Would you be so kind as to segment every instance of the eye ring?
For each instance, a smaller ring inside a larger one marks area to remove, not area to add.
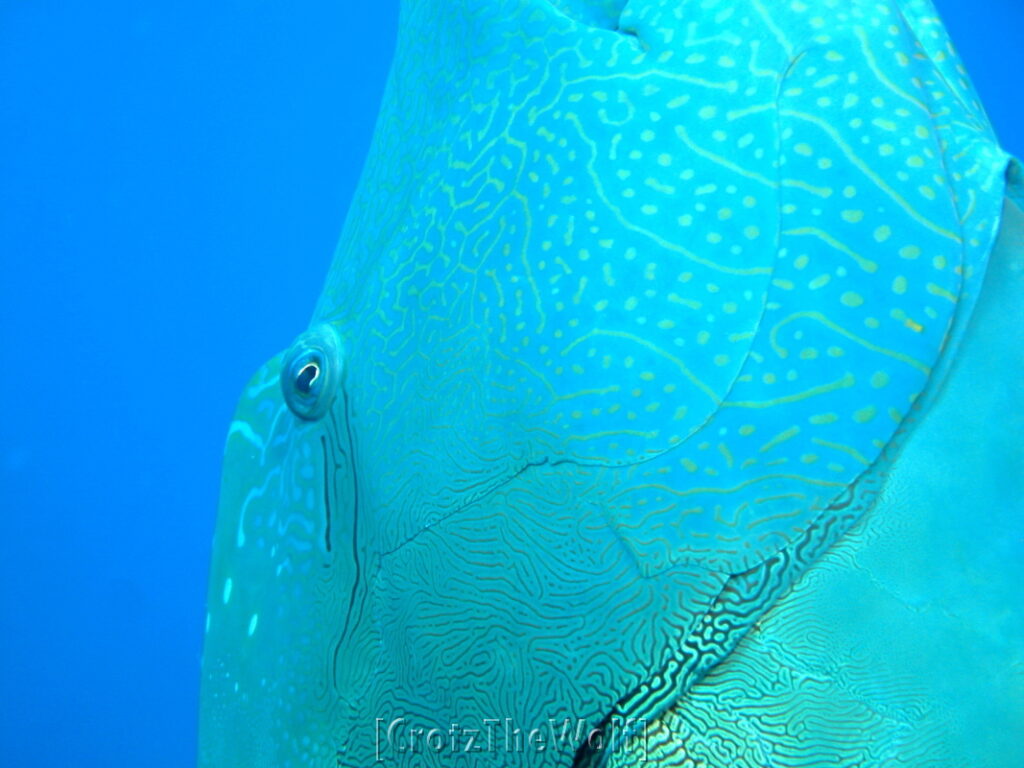
[[[322,323],[312,327],[297,338],[286,355],[282,366],[280,378],[284,399],[290,410],[299,418],[310,421],[318,420],[327,412],[333,403],[344,371],[344,364],[341,343],[337,333],[331,325]]]

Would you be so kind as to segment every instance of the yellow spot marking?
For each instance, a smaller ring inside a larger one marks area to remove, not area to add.
[[[574,304],[579,304],[582,298],[582,295],[586,287],[588,281],[586,276],[582,276],[579,281],[578,288],[572,299]]]
[[[798,401],[819,395],[850,387],[855,384],[855,378],[852,373],[848,373],[838,380],[811,388],[805,391],[765,401],[725,401],[720,404],[724,407],[761,408],[767,408],[779,405]]]
[[[677,497],[684,497],[699,494],[729,495],[741,490],[753,484],[781,479],[794,480],[807,484],[832,488],[846,486],[843,482],[820,480],[820,479],[785,473],[768,474],[757,477],[750,478],[731,487],[689,487],[682,489],[655,483],[634,486],[611,497],[615,501],[619,496],[641,490],[659,491]]]
[[[777,435],[760,447],[759,451],[763,453],[767,452],[794,437],[801,432],[799,426],[792,426]]]
[[[616,282],[612,274],[611,268],[610,264],[606,262],[602,266],[602,272],[604,281],[607,286],[611,287],[615,286]]]
[[[834,189],[826,187],[816,187],[798,179],[787,178],[781,181],[781,185],[786,188],[792,188],[799,189],[813,195],[826,199],[831,198]]]
[[[722,273],[744,275],[767,274],[771,272],[771,267],[756,267],[742,268],[727,266],[702,257],[690,250],[676,243],[671,242],[655,232],[636,225],[625,216],[619,206],[612,202],[604,192],[600,176],[592,159],[587,165],[587,172],[594,184],[597,196],[618,223],[625,229],[642,235],[666,250],[676,253],[693,262]],[[600,154],[594,140],[589,137],[576,115],[567,114],[566,121],[572,123],[576,129],[581,142],[594,151],[595,155]],[[697,80],[680,75],[675,75],[668,78],[686,81]],[[621,75],[625,79],[639,79],[643,75]],[[733,90],[736,86],[734,82],[728,90]],[[773,182],[767,182],[773,187]]]
[[[926,284],[926,290],[933,295],[943,298],[953,303],[957,303],[957,297],[946,289],[934,283],[930,282]]]
[[[727,446],[723,443],[719,443],[718,446],[719,451],[725,459],[728,468],[733,468],[734,464],[734,460],[732,455],[729,451]]]
[[[716,405],[722,404],[718,395],[707,385],[694,375],[692,371],[677,357],[663,350],[646,339],[626,332],[596,329],[583,335],[568,345],[562,353],[564,356],[576,346],[594,337],[605,337],[626,340],[646,349],[671,363],[698,389],[702,392]]]
[[[911,217],[934,232],[957,243],[962,243],[961,238],[953,232],[937,225],[917,212],[915,208],[880,176],[866,163],[860,159],[850,146],[845,142],[838,130],[827,121],[814,115],[792,110],[785,109],[780,111],[780,116],[808,122],[816,126],[830,137],[847,159],[903,209]]]
[[[487,270],[484,274],[492,279],[498,299],[498,307],[505,307],[505,301],[503,289],[501,282],[497,279],[496,270]]]
[[[874,273],[878,267],[877,263],[862,256],[821,229],[810,227],[803,227],[784,231],[782,235],[803,236],[811,236],[816,238],[853,259],[864,272]]]
[[[763,184],[774,190],[778,186],[775,181],[755,172],[746,169],[730,161],[724,157],[713,153],[695,144],[684,127],[680,125],[675,128],[676,134],[686,145],[698,155],[739,174]]]
[[[866,423],[872,420],[877,414],[877,408],[873,406],[867,406],[854,412],[853,419],[858,423]]]
[[[861,306],[865,300],[856,292],[848,291],[842,294],[840,298],[841,303],[852,308]]]
[[[881,347],[853,334],[830,320],[821,313],[812,311],[806,311],[793,314],[781,321],[773,327],[770,333],[770,342],[774,351],[781,357],[788,356],[788,351],[779,344],[777,338],[781,329],[790,323],[800,319],[808,319],[813,320],[842,335],[863,347],[909,365],[928,375],[931,371],[930,367],[905,354]],[[848,375],[852,380],[852,375]]]

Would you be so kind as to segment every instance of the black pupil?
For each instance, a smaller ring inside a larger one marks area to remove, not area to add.
[[[315,363],[307,363],[299,372],[296,378],[295,386],[298,391],[304,394],[309,394],[315,381],[319,376],[319,366]]]

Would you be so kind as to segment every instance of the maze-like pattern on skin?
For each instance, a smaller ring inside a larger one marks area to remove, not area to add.
[[[1024,523],[1024,460],[1017,441],[1024,426],[1019,379],[1024,366],[1024,350],[1018,342],[1024,317],[1024,213],[1019,213],[1012,248],[996,254],[956,368],[938,402],[907,442],[869,515],[809,570],[740,643],[736,650],[657,722],[649,725],[646,744],[635,740],[615,765],[634,765],[642,757],[659,766],[750,768],[845,765],[873,768],[963,766],[1008,768],[1019,763],[1018,734],[1024,718],[1024,617],[1017,608],[1024,571],[1021,534]],[[1003,387],[977,384],[1009,377]]]
[[[660,720],[724,739],[698,707],[722,708],[734,674],[759,679],[760,667],[729,672],[730,653],[775,601],[870,506],[899,445],[936,398],[974,307],[999,224],[1008,165],[930,3],[915,0],[602,0],[411,0],[403,4],[397,51],[372,149],[313,322],[332,326],[342,343],[342,384],[327,414],[317,422],[298,419],[281,399],[281,358],[273,359],[247,387],[229,435],[211,581],[202,701],[200,763],[205,766],[412,765],[597,766],[607,756],[572,741],[542,750],[461,752],[446,729],[508,718],[527,730],[567,717],[605,725],[618,715]],[[380,742],[380,727],[398,719],[407,729],[441,727],[445,749]],[[717,743],[701,761],[736,759],[747,747]],[[672,728],[661,733],[664,762],[683,761]]]
[[[831,3],[628,3],[615,30],[581,25],[545,3],[409,4],[388,98],[374,154],[316,317],[336,322],[355,358],[350,381],[366,458],[381,486],[392,489],[393,535],[400,542],[441,515],[465,492],[464,483],[499,482],[530,464],[548,459],[626,468],[610,513],[647,572],[686,562],[732,571],[751,567],[788,542],[876,459],[927,384],[963,310],[968,310],[996,227],[1005,162],[951,54],[933,38],[943,31],[919,4]]]
[[[728,655],[762,616],[766,606],[772,606],[800,575],[849,530],[874,500],[875,493],[856,492],[852,489],[845,497],[832,506],[795,542],[756,567],[742,573],[732,575],[694,628],[672,652],[670,661],[660,667],[657,675],[647,679],[618,701],[598,727],[601,732],[620,722],[653,723],[676,737],[665,742],[666,748],[674,743],[671,753],[688,754],[679,744],[686,744],[685,729],[673,731],[670,724],[679,714],[668,713],[669,720],[658,720],[658,716],[677,701],[681,692],[687,692]],[[638,727],[610,733],[600,741],[597,749],[580,749],[574,766],[601,766],[609,754],[632,745],[634,749],[650,749],[649,739],[659,735]]]

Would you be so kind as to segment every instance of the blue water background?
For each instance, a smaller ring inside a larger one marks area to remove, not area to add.
[[[135,4],[0,0],[0,562],[0,767],[186,766],[194,763],[198,685],[208,557],[216,507],[222,445],[237,395],[249,374],[302,330],[310,316],[365,155],[392,50],[397,18],[397,2],[183,3],[139,9]],[[938,4],[1006,148],[1023,155],[1024,4],[1018,0],[942,0]]]

